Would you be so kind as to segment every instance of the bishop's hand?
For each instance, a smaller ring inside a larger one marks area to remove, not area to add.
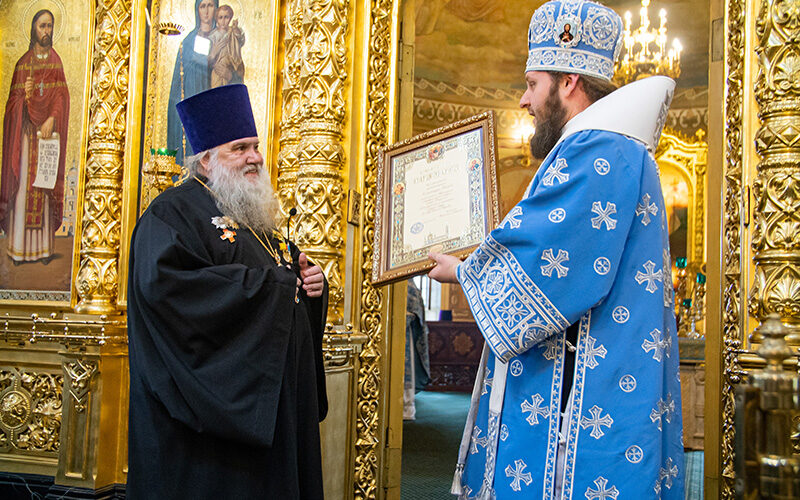
[[[308,297],[314,298],[322,295],[324,287],[324,276],[320,267],[316,265],[312,266],[309,263],[305,253],[300,253],[298,260],[300,268],[300,275],[303,283],[302,287],[305,291]]]
[[[436,263],[435,267],[428,273],[429,277],[443,283],[457,283],[456,268],[461,261],[456,257],[445,254],[433,252],[429,252],[428,257]]]

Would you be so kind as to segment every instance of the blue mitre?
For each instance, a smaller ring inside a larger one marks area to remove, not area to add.
[[[247,87],[240,83],[212,88],[185,99],[176,104],[177,111],[192,149],[196,153],[204,152],[222,144],[244,138],[257,137],[257,132]]]
[[[549,1],[539,7],[534,13],[531,19],[528,36],[528,56],[526,71],[554,71],[581,74],[611,80],[614,70],[614,65],[622,46],[623,25],[621,17],[610,8],[594,2],[582,0],[574,1]]]

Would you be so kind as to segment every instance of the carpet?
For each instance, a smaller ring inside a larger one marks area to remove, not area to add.
[[[470,395],[466,393],[421,391],[416,396],[416,420],[404,422],[403,431],[401,494],[401,500],[452,500],[456,497],[449,494],[464,424],[469,407]],[[685,453],[684,460],[686,469],[685,490],[687,500],[701,500],[703,496],[703,451],[690,451]]]

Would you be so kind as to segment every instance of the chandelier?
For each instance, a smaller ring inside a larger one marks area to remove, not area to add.
[[[674,79],[680,76],[680,55],[683,47],[677,38],[673,39],[671,48],[667,48],[666,10],[662,8],[659,12],[660,25],[657,29],[651,26],[648,11],[650,0],[641,0],[640,19],[640,26],[635,30],[630,29],[632,16],[630,11],[625,13],[625,29],[623,35],[623,47],[622,54],[615,66],[615,81],[623,85],[651,75],[665,75]]]

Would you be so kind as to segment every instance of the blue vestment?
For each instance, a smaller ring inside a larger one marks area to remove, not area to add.
[[[452,491],[464,498],[555,498],[557,457],[561,428],[563,480],[558,486],[564,499],[683,499],[683,453],[678,350],[671,281],[668,233],[658,168],[645,142],[607,129],[572,127],[543,162],[525,196],[456,272],[487,346],[478,376]],[[576,348],[571,402],[560,423],[565,349]],[[568,345],[564,336],[567,326],[579,322],[577,346]],[[659,138],[661,124],[652,122],[649,138]],[[666,107],[654,110],[662,124]]]
[[[195,28],[182,40],[174,66],[168,103],[167,124],[167,147],[177,151],[176,161],[179,165],[183,165],[184,155],[184,132],[175,105],[182,100],[211,88],[211,77],[208,62],[208,54],[197,53],[194,49],[196,40],[200,33],[200,22],[198,8],[202,0],[196,0],[194,10],[196,18]],[[191,156],[193,152],[187,140],[185,146],[185,156]],[[219,0],[214,0],[215,9],[219,6]],[[212,24],[212,30],[215,25],[215,20]]]

